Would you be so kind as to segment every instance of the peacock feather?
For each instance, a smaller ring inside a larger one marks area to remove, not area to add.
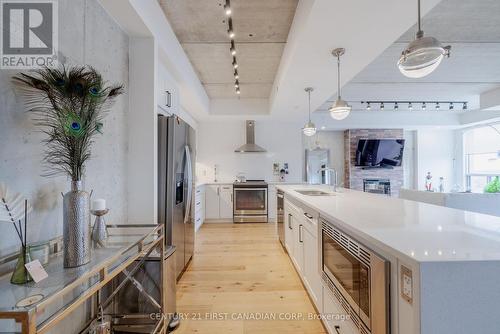
[[[69,68],[63,67],[59,69],[46,68],[27,73],[20,73],[12,78],[25,100],[27,108],[35,115],[35,122],[47,136],[44,142],[46,147],[44,161],[48,167],[45,176],[68,174],[74,181],[81,180],[86,163],[90,157],[93,138],[97,133],[102,133],[104,116],[118,96],[123,93],[123,87],[119,85],[107,85],[97,71],[91,67],[79,66]]]

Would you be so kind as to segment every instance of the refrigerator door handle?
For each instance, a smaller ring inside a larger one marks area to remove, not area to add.
[[[186,166],[188,170],[187,173],[188,177],[187,178],[188,185],[187,190],[188,190],[187,197],[186,209],[185,212],[184,223],[186,223],[189,221],[191,208],[192,200],[192,194],[193,186],[192,181],[193,177],[192,172],[192,164],[190,151],[189,146],[186,145],[185,148],[186,162]]]

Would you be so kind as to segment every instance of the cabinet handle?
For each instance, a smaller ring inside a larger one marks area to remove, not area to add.
[[[314,217],[311,215],[307,213],[304,213],[304,216],[307,217],[307,218],[312,220]]]
[[[233,193],[231,193],[231,202],[233,202]]]
[[[288,225],[289,229],[292,229],[291,223],[291,219],[292,215],[290,213],[288,216]]]
[[[299,242],[302,243],[303,243],[302,234],[303,225],[301,223],[299,226]]]
[[[340,330],[340,326],[339,325],[335,325],[334,328],[337,334],[341,334]]]

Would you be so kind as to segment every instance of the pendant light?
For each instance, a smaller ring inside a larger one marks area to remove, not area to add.
[[[345,48],[337,48],[332,51],[332,54],[337,58],[338,76],[337,74],[338,84],[338,93],[337,99],[333,105],[329,109],[331,117],[336,120],[342,120],[346,118],[350,114],[352,107],[345,101],[341,99],[341,95],[340,72],[340,58],[345,52]]]
[[[317,130],[314,123],[311,122],[311,93],[314,89],[312,87],[308,87],[304,89],[308,93],[309,111],[308,115],[309,115],[308,121],[302,130],[304,135],[307,136],[311,136],[315,135]]]
[[[421,28],[420,0],[417,0],[418,4],[418,29],[415,40],[410,43],[402,53],[398,62],[398,66],[401,73],[407,77],[412,78],[422,78],[433,72],[439,65],[444,57],[449,57],[451,46],[442,46],[440,42],[434,37],[424,37],[424,33]]]

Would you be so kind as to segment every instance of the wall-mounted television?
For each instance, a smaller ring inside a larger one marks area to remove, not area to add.
[[[356,166],[374,168],[391,168],[402,165],[403,154],[405,141],[404,139],[359,139],[356,154]]]

